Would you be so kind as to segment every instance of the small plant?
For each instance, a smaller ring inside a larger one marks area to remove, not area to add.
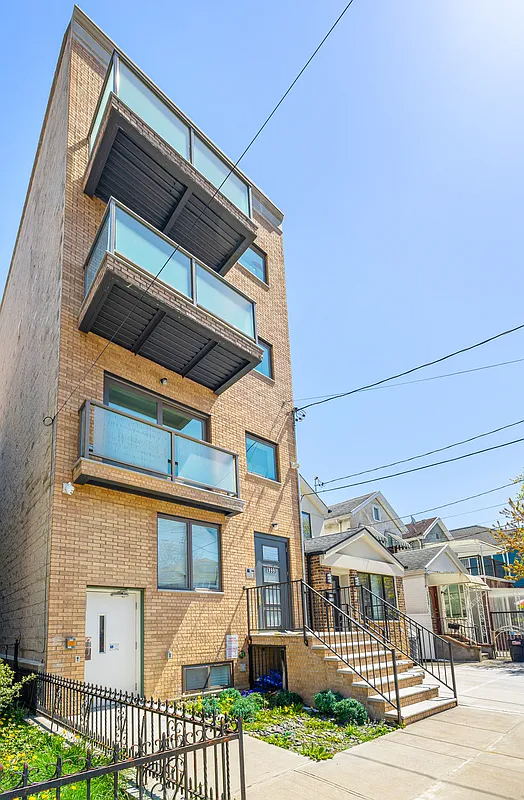
[[[207,716],[211,716],[221,711],[219,697],[212,695],[210,696],[204,696],[201,703],[203,712]]]
[[[24,684],[34,679],[35,675],[29,675],[24,677],[18,681],[15,680],[15,672],[5,663],[0,661],[0,711],[4,711],[13,706],[14,702],[19,698]]]
[[[234,688],[229,688],[222,691],[219,696],[219,701],[231,700],[235,700],[240,699],[242,695],[240,691]]]
[[[368,720],[368,715],[364,705],[355,699],[351,698],[352,699],[342,699],[335,703],[333,713],[336,719],[340,724],[355,723],[358,725],[362,725]]]
[[[260,708],[256,701],[252,701],[252,696],[240,697],[233,702],[229,711],[229,715],[233,718],[241,717],[245,721],[249,721],[253,720]]]
[[[334,754],[324,745],[314,744],[307,743],[307,744],[302,745],[299,751],[301,755],[303,755],[317,761],[332,759]]]
[[[261,737],[265,742],[286,749],[290,749],[291,745],[291,733],[275,733],[265,736]]]
[[[343,699],[342,695],[338,692],[334,692],[330,690],[326,690],[315,694],[314,699],[315,707],[322,713],[328,715],[333,715],[336,703]]]
[[[280,708],[294,706],[303,706],[303,699],[299,694],[286,690],[281,690],[277,692],[270,694],[267,699],[268,705],[271,708]]]

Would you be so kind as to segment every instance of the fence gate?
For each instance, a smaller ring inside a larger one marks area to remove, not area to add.
[[[524,610],[522,611],[511,611],[491,612],[491,621],[495,658],[504,658],[508,659],[510,656],[510,643],[513,638],[519,638],[524,637]]]
[[[258,690],[272,690],[287,689],[287,673],[286,648],[282,646],[275,646],[255,645],[251,644],[249,650],[250,688]]]

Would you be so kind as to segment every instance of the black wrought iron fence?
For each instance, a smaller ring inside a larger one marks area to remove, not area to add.
[[[237,793],[231,786],[229,776],[229,762],[221,762],[217,756],[217,747],[225,748],[235,735],[228,733],[204,742],[183,744],[176,747],[168,747],[165,738],[156,752],[145,755],[141,754],[139,747],[133,748],[124,757],[118,744],[113,746],[111,758],[105,758],[95,751],[87,750],[83,769],[68,773],[68,760],[60,755],[56,761],[43,767],[31,767],[26,762],[20,771],[0,770],[0,800],[12,800],[36,796],[44,793],[44,798],[54,794],[55,800],[61,800],[62,790],[69,786],[83,785],[87,800],[95,796],[104,800],[118,800],[134,796],[138,799],[160,797],[164,800],[231,800],[236,796],[245,800],[245,786],[240,786]]]
[[[242,722],[214,713],[208,716],[203,712],[195,712],[194,705],[145,697],[45,673],[37,673],[34,680],[26,684],[24,700],[31,710],[51,720],[51,730],[60,726],[79,735],[107,755],[114,756],[116,747],[120,758],[131,760],[156,756],[137,765],[141,767],[139,776],[147,778],[148,787],[171,780],[172,788],[180,787],[174,797],[193,799],[231,798],[230,766],[231,762],[230,743],[236,742],[240,796],[245,799],[245,776]],[[190,777],[193,794],[183,794],[180,786],[188,790]],[[204,787],[203,794],[194,793],[199,785]],[[167,751],[177,751],[177,755],[166,755]],[[121,771],[116,767],[113,763],[113,772]]]
[[[477,644],[479,641],[479,634],[476,626],[468,620],[463,618],[438,617],[432,619],[434,627],[438,629],[442,635],[452,636],[463,643],[470,644]]]

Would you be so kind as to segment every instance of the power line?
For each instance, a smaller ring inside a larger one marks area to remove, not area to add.
[[[320,481],[320,486],[325,486],[332,483],[366,474],[415,460],[462,445],[487,436],[492,435],[501,431],[524,423],[524,419],[519,421],[506,425],[452,444],[401,460],[351,474],[327,481]]]
[[[417,467],[388,475],[381,476],[350,484],[346,484],[339,487],[334,487],[327,489],[318,490],[316,494],[331,492],[362,485],[378,480],[383,480],[423,470],[448,463],[454,462],[480,454],[516,444],[524,441],[524,437],[519,439],[497,445],[477,451],[430,464]]]
[[[432,361],[427,362],[397,374],[343,393],[336,394],[314,402],[293,409],[295,416],[303,414],[306,409],[319,405],[366,390],[373,388],[382,384],[405,376],[417,371],[434,365],[456,356],[475,349],[495,340],[524,328],[524,323],[513,328],[509,329],[469,346],[460,349]],[[303,419],[302,415],[299,419]]]
[[[349,1],[308,59],[264,121],[218,187],[194,221],[188,230],[188,234],[193,229],[225,183],[245,156],[306,70],[336,27],[340,22],[354,1]],[[123,326],[132,314],[144,297],[155,283],[166,266],[178,250],[180,245],[177,245],[152,280],[146,287],[136,302],[97,356],[53,416],[44,417],[44,425],[51,425],[64,408],[107,349],[114,340]]]
[[[361,391],[369,391],[381,389],[386,389],[436,380],[449,377],[481,371],[507,365],[524,362],[524,358],[502,362],[450,373],[413,380],[411,381],[401,382],[389,385],[371,386],[367,389]],[[319,400],[333,396],[331,393],[326,395],[300,398],[296,402],[305,402],[309,400]]]
[[[460,516],[477,513],[481,511],[488,510],[495,508],[500,508],[500,504],[496,504],[490,506],[472,510],[471,511],[461,512],[457,514],[448,515],[445,517],[439,517],[443,520],[454,518]]]

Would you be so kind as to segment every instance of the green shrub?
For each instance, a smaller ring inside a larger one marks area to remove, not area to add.
[[[368,718],[367,712],[363,704],[356,700],[357,699],[342,699],[335,703],[333,713],[337,721],[342,724],[353,723],[360,725],[364,724]]]
[[[270,744],[286,749],[290,749],[291,745],[291,733],[276,733],[270,734],[260,737],[264,741]]]
[[[271,708],[280,708],[292,706],[303,706],[303,699],[299,694],[286,690],[280,690],[277,692],[269,695],[267,699],[268,705]]]
[[[233,702],[228,713],[230,717],[235,718],[241,717],[245,721],[250,721],[255,717],[260,708],[256,701],[253,701],[249,695],[245,697],[240,697]]]
[[[229,688],[222,691],[219,696],[220,701],[232,700],[236,700],[241,698],[241,692],[234,688]]]
[[[215,713],[220,713],[220,703],[218,697],[213,695],[208,696],[204,696],[201,703],[203,712],[207,716],[211,716]]]
[[[29,681],[34,679],[35,675],[30,675],[26,676],[19,681],[15,681],[15,672],[5,663],[0,660],[0,711],[4,711],[13,706],[14,702],[20,697],[23,685]]]
[[[322,713],[329,715],[333,715],[336,703],[343,699],[341,694],[338,692],[334,692],[330,690],[326,690],[315,694],[314,699],[315,707]]]
[[[264,698],[261,693],[255,692],[251,692],[253,693],[247,694],[245,699],[249,699],[257,708],[257,709],[261,709],[265,706],[265,702]]]

